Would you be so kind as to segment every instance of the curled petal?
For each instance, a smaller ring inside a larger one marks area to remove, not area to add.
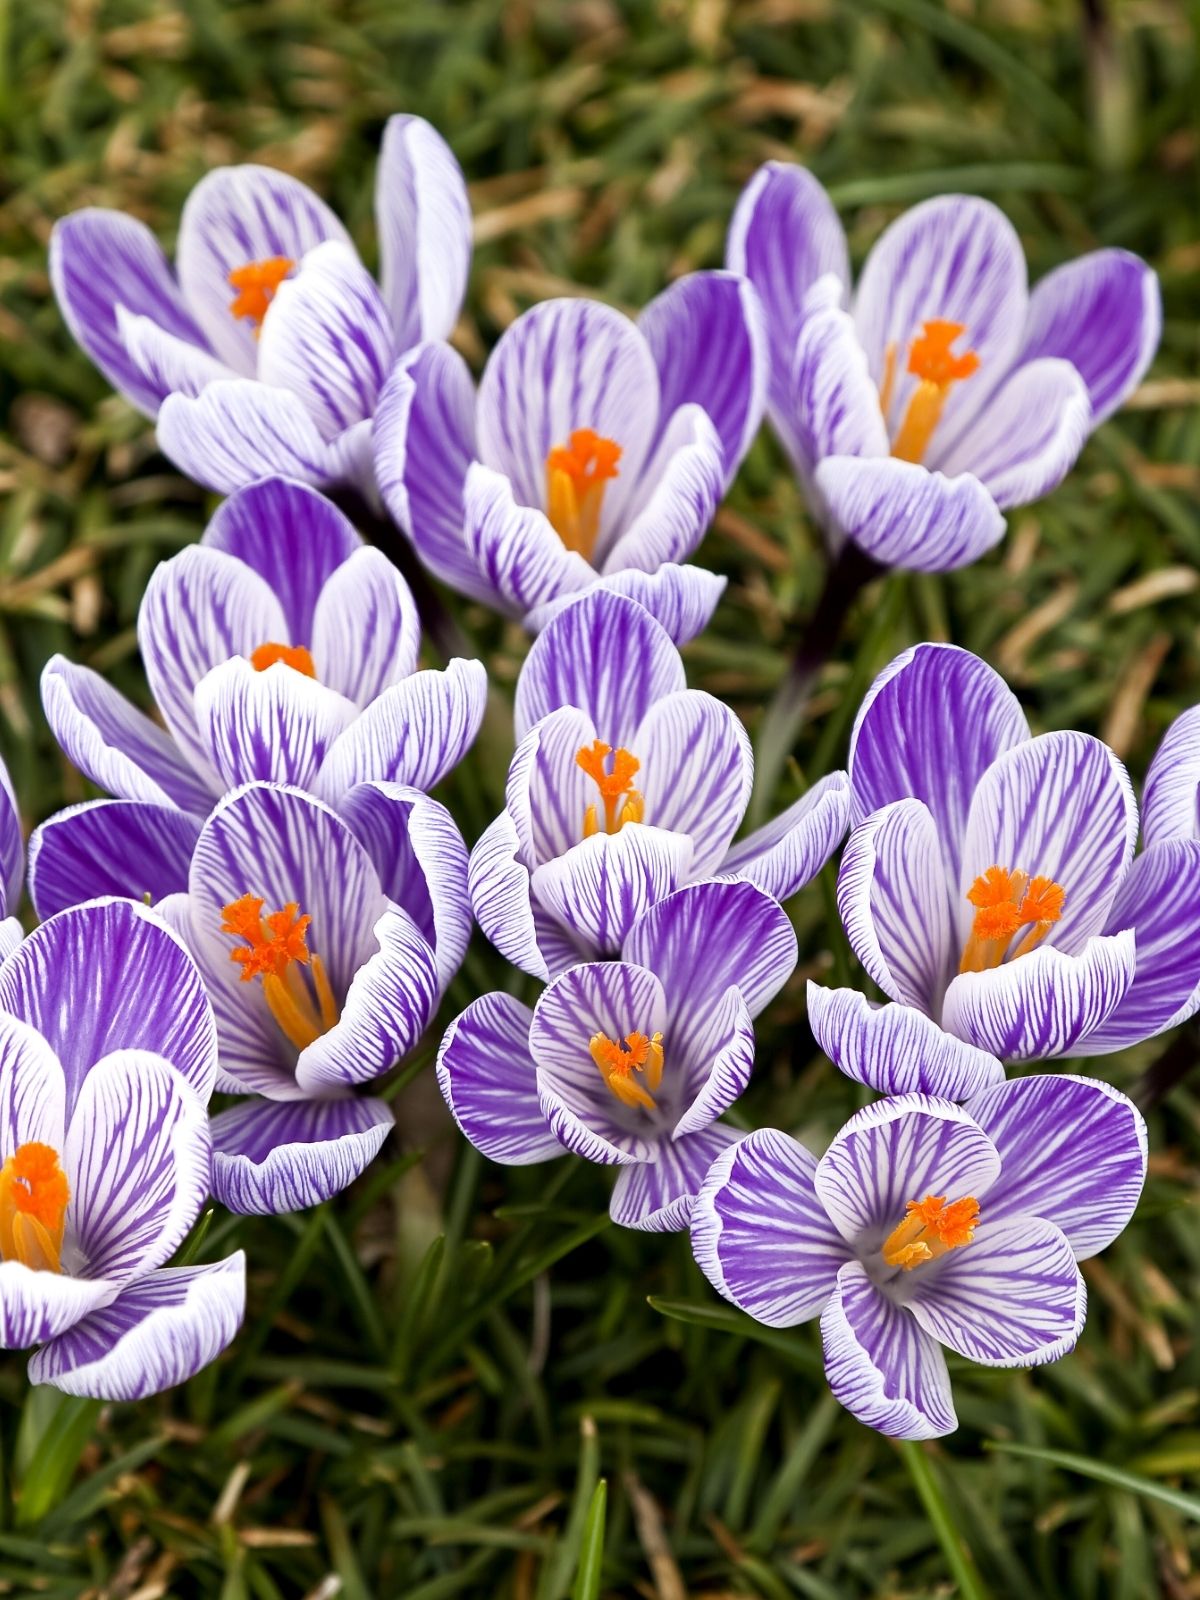
[[[551,974],[539,942],[532,906],[530,872],[520,858],[520,843],[513,819],[503,812],[488,827],[471,852],[468,871],[468,889],[474,914],[484,934],[508,961],[534,977],[547,982]]]
[[[889,441],[880,405],[879,391],[869,371],[867,360],[851,315],[825,293],[810,299],[812,307],[802,322],[795,341],[787,400],[804,460],[814,465],[827,456],[879,457],[889,454]]]
[[[246,1100],[213,1118],[213,1188],[218,1199],[229,1209],[240,1214],[269,1215],[297,1211],[331,1198],[352,1183],[377,1155],[394,1123],[390,1107],[375,1098],[356,1098],[279,1102],[256,1099]]]
[[[0,1349],[21,1349],[49,1340],[76,1324],[90,1312],[113,1298],[119,1285],[102,1278],[78,1278],[62,1273],[34,1270],[17,1261],[0,1261]]]
[[[539,1106],[536,1069],[528,1044],[533,1012],[510,995],[496,992],[478,997],[450,1025],[439,1049],[437,1064],[438,1084],[461,1132],[475,1148],[492,1160],[509,1165],[534,1164],[563,1154],[563,1146],[555,1139]]]
[[[497,603],[519,618],[532,608],[558,596],[587,587],[595,576],[594,570],[579,552],[568,549],[542,510],[515,500],[512,483],[498,472],[475,461],[468,470],[464,488],[464,533],[466,546]]]
[[[856,990],[823,988],[810,981],[808,987],[808,1020],[819,1045],[841,1072],[885,1095],[921,1093],[953,1101],[967,1100],[1004,1078],[1003,1066],[996,1058],[948,1034],[921,1011],[897,1003],[875,1006]]]
[[[82,803],[58,813],[34,831],[30,841],[30,895],[40,919],[97,897],[116,896],[156,903],[169,895],[186,891],[189,863],[200,830],[196,818],[172,808],[135,801],[102,800]]]
[[[619,1167],[610,1203],[610,1217],[617,1225],[648,1232],[678,1232],[688,1228],[703,1181],[714,1159],[740,1136],[737,1130],[720,1123],[658,1144],[653,1160]]]
[[[213,381],[195,398],[177,392],[166,399],[158,416],[157,438],[160,449],[184,474],[212,490],[227,494],[265,477],[280,475],[322,488],[346,477],[338,450],[324,439],[298,396],[247,378]]]
[[[821,780],[777,817],[733,845],[721,865],[721,871],[746,878],[781,903],[809,883],[829,860],[846,834],[850,809],[849,785],[845,773],[833,772]]]
[[[985,487],[969,473],[951,479],[913,463],[889,457],[871,458],[837,456],[824,459],[816,469],[815,484],[836,527],[881,565],[928,572],[948,571],[970,564],[1000,541],[1005,531],[1004,516]]]
[[[728,580],[724,577],[695,566],[666,563],[654,573],[644,573],[632,568],[599,577],[587,592],[605,591],[628,597],[642,606],[661,624],[674,644],[684,645],[707,627]],[[577,596],[565,595],[534,608],[523,621],[531,632],[540,633],[561,610],[573,604]]]
[[[603,540],[598,545],[605,574],[631,567],[652,574],[663,564],[684,562],[699,545],[725,488],[720,440],[706,412],[694,405],[681,407],[669,421],[655,454],[646,467],[627,521],[611,543]]]

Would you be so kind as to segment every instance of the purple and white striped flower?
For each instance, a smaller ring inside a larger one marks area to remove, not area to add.
[[[90,208],[58,221],[51,237],[49,269],[60,308],[74,337],[114,386],[157,424],[158,445],[190,478],[223,493],[277,472],[322,487],[349,481],[372,492],[371,427],[378,398],[397,358],[424,340],[448,337],[459,315],[471,259],[471,216],[462,172],[444,139],[421,118],[394,115],[386,126],[376,177],[375,208],[382,271],[378,286],[362,263],[343,224],[315,193],[286,173],[251,164],[213,170],[191,191],[181,216],[174,269],[148,227],[121,212]]]
[[[376,478],[385,503],[428,567],[451,586],[539,629],[561,599],[599,583],[629,592],[663,619],[696,631],[710,616],[724,583],[709,573],[680,565],[693,553],[759,426],[765,394],[767,358],[758,301],[744,277],[701,271],[680,279],[648,306],[637,323],[606,305],[582,299],[553,300],[535,306],[512,323],[489,358],[477,393],[463,358],[444,344],[426,343],[399,363],[381,399],[374,428]]]
[[[852,991],[813,991],[809,1013],[816,1036],[835,1063],[886,1093],[916,1086],[894,1076],[894,1038],[920,1038],[927,1057],[920,1087],[953,1097],[969,1095],[993,1070],[986,1057],[1032,1060],[1116,1051],[1176,1025],[1200,1008],[1200,843],[1196,836],[1196,778],[1200,768],[1200,723],[1182,717],[1164,743],[1148,784],[1144,850],[1134,859],[1139,814],[1124,765],[1102,741],[1071,730],[1032,736],[1018,702],[996,673],[968,651],[925,643],[901,655],[880,675],[865,699],[852,734],[850,762],[853,831],[842,856],[837,898],[848,938],[869,975],[894,1003],[874,1010]],[[926,1018],[951,1037],[938,1043]]]
[[[1053,1361],[1074,1348],[1084,1325],[1087,1292],[1077,1262],[1099,1253],[1121,1233],[1136,1207],[1146,1171],[1146,1127],[1132,1102],[1108,1085],[1086,1078],[1043,1075],[996,1084],[963,1106],[917,1093],[879,1101],[853,1116],[819,1160],[799,1141],[772,1129],[757,1130],[716,1158],[695,1206],[692,1236],[696,1260],[718,1291],[761,1323],[788,1328],[820,1315],[827,1376],[834,1394],[862,1422],[896,1438],[919,1439],[947,1435],[958,1426],[943,1348],[988,1367],[1029,1367]]]
[[[219,507],[200,543],[159,566],[152,576],[139,612],[138,637],[147,677],[168,731],[164,732],[96,673],[55,656],[43,671],[42,692],[47,719],[67,755],[91,780],[120,798],[73,807],[38,829],[31,844],[31,893],[41,916],[101,892],[158,898],[183,887],[201,822],[222,795],[250,780],[276,781],[307,789],[334,805],[358,783],[375,780],[430,789],[461,759],[478,732],[486,700],[486,671],[479,661],[454,659],[444,671],[416,670],[421,635],[413,599],[403,578],[381,552],[365,545],[343,514],[316,490],[274,477],[235,493]]]
[[[746,732],[730,708],[704,692],[688,690],[680,654],[663,628],[643,607],[622,595],[599,590],[562,609],[536,640],[521,671],[516,694],[516,730],[519,743],[509,770],[505,809],[483,834],[470,857],[470,894],[476,917],[488,938],[514,964],[544,981],[577,961],[616,953],[642,913],[681,885],[718,874],[747,879],[781,902],[811,880],[838,847],[848,823],[846,774],[831,773],[769,824],[734,844],[750,795],[754,763]]]
[[[660,1232],[686,1228],[700,1183],[714,1158],[739,1133],[719,1119],[744,1090],[754,1064],[753,1020],[789,978],[797,958],[795,934],[777,902],[749,883],[709,881],[681,889],[643,915],[624,940],[619,961],[575,965],[548,985],[533,1010],[504,993],[478,998],[450,1025],[439,1052],[437,1079],[463,1136],[489,1158],[509,1166],[541,1162],[567,1151],[619,1169],[609,1213],[622,1226]]]
[[[214,1007],[220,1047],[218,1088],[249,1098],[213,1118],[213,1191],[232,1210],[256,1215],[296,1210],[328,1198],[351,1183],[378,1153],[394,1121],[387,1101],[355,1092],[384,1074],[418,1042],[462,958],[470,933],[465,846],[447,810],[415,788],[377,781],[353,788],[337,812],[299,789],[253,782],[225,797],[204,824],[190,864],[188,892],[165,900],[159,910],[177,926],[196,958]]]
[[[1156,350],[1162,325],[1158,280],[1144,261],[1121,249],[1098,250],[1056,269],[1029,292],[1023,251],[1012,224],[993,204],[971,196],[943,196],[917,205],[887,228],[869,255],[847,310],[851,287],[846,238],[832,203],[817,179],[799,166],[771,161],[759,170],[740,197],[728,235],[727,264],[752,280],[764,304],[772,358],[767,411],[818,516],[836,543],[846,536],[882,565],[938,572],[970,563],[1002,538],[1005,512],[1056,488],[1073,465],[1090,431],[1115,411],[1143,376]]]
[[[43,924],[0,963],[0,1344],[7,1348],[40,1347],[30,1360],[30,1378],[74,1394],[114,1400],[139,1398],[183,1381],[217,1356],[235,1335],[244,1311],[245,1269],[241,1252],[208,1266],[164,1267],[193,1225],[209,1193],[211,1153],[207,1106],[216,1073],[217,1043],[212,1011],[195,965],[176,935],[150,912],[129,902],[108,900],[77,907]]]

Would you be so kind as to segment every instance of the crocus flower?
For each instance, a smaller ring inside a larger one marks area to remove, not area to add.
[[[427,789],[459,761],[478,731],[486,699],[486,672],[481,662],[456,659],[443,671],[415,671],[420,640],[416,610],[405,580],[379,551],[365,546],[342,513],[314,489],[270,478],[230,496],[219,508],[200,543],[157,567],[139,611],[138,638],[148,679],[169,734],[136,709],[97,673],[55,656],[42,674],[43,703],[52,729],[67,755],[93,781],[121,799],[73,808],[39,829],[32,844],[31,891],[40,915],[100,892],[160,897],[183,887],[201,821],[223,794],[249,780],[278,781],[305,788],[334,803],[358,783],[375,779]]]
[[[1165,746],[1148,792],[1145,849],[1134,859],[1138,811],[1125,768],[1106,744],[1069,730],[1032,737],[1017,700],[993,670],[966,650],[925,643],[901,655],[880,675],[866,697],[852,734],[850,760],[853,831],[842,856],[837,899],[849,940],[868,973],[894,1004],[873,1011],[852,991],[815,991],[809,1017],[824,1049],[838,1064],[875,1054],[882,1075],[865,1079],[889,1093],[900,1087],[887,1063],[893,1033],[929,1035],[913,1012],[932,1019],[949,1035],[999,1059],[1038,1059],[1115,1051],[1183,1021],[1200,1007],[1200,845],[1195,836],[1196,724],[1184,725]],[[962,1085],[938,1093],[969,1093],[978,1057],[948,1045],[940,1066]],[[1191,787],[1177,819],[1166,791],[1190,761]]]
[[[376,177],[375,206],[381,265],[379,286],[362,264],[342,223],[316,194],[287,174],[254,164],[214,170],[195,187],[182,209],[174,270],[148,227],[121,212],[86,208],[56,223],[50,246],[51,281],[71,333],[114,386],[157,424],[158,445],[186,474],[223,493],[277,472],[322,487],[350,480],[369,492],[371,423],[378,397],[397,356],[424,340],[447,337],[458,317],[471,261],[471,217],[461,170],[441,136],[419,117],[395,116],[387,123]]]
[[[559,613],[534,643],[520,674],[516,696],[517,749],[509,771],[505,809],[479,840],[470,859],[470,892],[475,915],[488,937],[511,962],[543,980],[588,957],[616,953],[640,914],[680,885],[720,873],[747,879],[781,901],[812,879],[840,843],[848,820],[846,775],[831,773],[770,823],[734,844],[750,795],[754,761],[744,728],[730,708],[706,693],[687,689],[680,655],[663,628],[638,604],[618,593],[591,592]]]
[[[214,1083],[217,1053],[213,1014],[194,963],[174,933],[143,906],[109,899],[67,911],[38,927],[0,966],[0,1344],[7,1348],[40,1346],[30,1363],[30,1378],[76,1395],[133,1400],[183,1381],[209,1362],[229,1343],[242,1319],[245,1293],[243,1255],[202,1266],[164,1267],[198,1217],[209,1191],[211,1148],[206,1105]]]
[[[851,301],[846,238],[830,198],[809,172],[774,161],[760,168],[739,199],[728,237],[727,265],[752,279],[765,308],[772,359],[768,412],[819,517],[836,540],[847,536],[881,564],[937,572],[970,563],[1004,535],[1004,511],[1039,498],[1065,478],[1091,430],[1118,408],[1148,368],[1160,338],[1161,310],[1157,278],[1140,258],[1118,249],[1097,250],[1053,271],[1029,294],[1024,254],[1015,230],[998,208],[979,198],[949,195],[923,202],[887,228],[868,257]]]
[[[716,1159],[695,1206],[692,1243],[697,1261],[717,1290],[762,1323],[787,1328],[820,1315],[828,1380],[837,1398],[864,1423],[892,1436],[914,1439],[944,1436],[957,1426],[943,1346],[969,1360],[991,1367],[1030,1367],[1055,1360],[1073,1348],[1085,1324],[1086,1290],[1077,1262],[1099,1253],[1120,1234],[1135,1209],[1147,1169],[1144,1121],[1128,1098],[1102,1082],[1069,1076],[1036,1076],[995,1085],[963,1106],[917,1093],[879,1101],[852,1117],[820,1160],[795,1139],[771,1129],[756,1130]]]
[[[644,914],[625,939],[619,961],[575,965],[548,985],[533,1010],[503,992],[477,998],[450,1026],[438,1054],[438,1081],[464,1137],[489,1158],[508,1165],[535,1164],[568,1151],[619,1170],[609,1210],[619,1225],[658,1232],[686,1228],[695,1196],[712,1160],[739,1133],[718,1119],[741,1094],[753,1069],[753,1019],[780,989],[796,965],[796,940],[786,916],[775,902],[752,884],[710,881],[683,888]]]
[[[354,1092],[387,1072],[419,1039],[462,958],[471,928],[465,888],[466,849],[448,812],[417,789],[381,782],[359,785],[344,799],[340,814],[298,789],[253,782],[225,797],[204,824],[191,860],[188,893],[169,897],[158,909],[176,925],[196,958],[213,1004],[220,1047],[218,1088],[249,1097],[212,1121],[214,1194],[233,1211],[261,1214],[296,1210],[332,1196],[356,1178],[380,1149],[394,1120],[386,1101]]]
[[[623,588],[635,573],[633,595],[666,618],[678,613],[710,615],[723,584],[707,573],[677,566],[693,553],[759,426],[767,378],[760,308],[746,279],[705,271],[682,278],[649,305],[636,324],[613,308],[583,299],[551,300],[529,309],[504,333],[485,367],[477,395],[464,360],[445,344],[427,343],[400,362],[381,397],[374,433],[377,482],[385,503],[428,567],[451,586],[537,628],[562,598],[599,582]]]

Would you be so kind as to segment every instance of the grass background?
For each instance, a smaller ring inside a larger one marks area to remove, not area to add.
[[[0,14],[0,735],[30,823],[90,791],[58,756],[38,711],[37,673],[55,649],[103,670],[144,704],[133,624],[150,569],[199,534],[211,505],[155,453],[152,433],[74,350],[48,290],[45,244],[55,217],[85,203],[128,208],[172,242],[182,199],[210,165],[249,158],[288,167],[328,196],[373,261],[372,167],[383,119],[398,108],[426,114],[448,135],[471,181],[479,248],[459,343],[475,363],[520,308],[575,285],[634,309],[679,271],[717,263],[737,190],[768,156],[808,162],[839,203],[856,261],[903,205],[949,189],[988,194],[1017,224],[1035,277],[1083,249],[1121,243],[1151,259],[1162,277],[1167,319],[1158,363],[1124,415],[1100,430],[1062,490],[1013,517],[1006,545],[971,570],[945,579],[892,577],[867,593],[825,674],[778,803],[843,760],[849,721],[872,673],[916,638],[949,638],[979,651],[1010,677],[1039,727],[1078,726],[1108,737],[1139,777],[1169,718],[1200,697],[1200,450],[1197,9],[1178,0],[954,0],[465,0],[179,0],[8,0]],[[522,1173],[486,1165],[453,1134],[431,1079],[437,1030],[392,1081],[400,1133],[356,1189],[306,1216],[250,1222],[207,1216],[191,1247],[204,1258],[244,1243],[251,1262],[248,1322],[229,1356],[181,1390],[139,1406],[103,1407],[28,1387],[19,1355],[0,1363],[0,1593],[62,1597],[506,1597],[529,1600],[624,1596],[848,1600],[860,1596],[1198,1597],[1200,1426],[1200,1099],[1185,1080],[1153,1115],[1151,1176],[1135,1224],[1087,1273],[1092,1315],[1076,1355],[1038,1373],[990,1373],[953,1362],[961,1431],[937,1446],[899,1448],[857,1425],[826,1396],[815,1329],[762,1331],[715,1299],[679,1238],[642,1237],[607,1225],[605,1175],[570,1159]],[[777,448],[758,442],[702,553],[732,581],[712,628],[686,651],[691,683],[728,697],[753,727],[816,598],[824,559]],[[761,1021],[758,1075],[738,1114],[823,1143],[857,1102],[816,1049],[802,1016],[806,976],[858,979],[836,921],[830,874],[794,902],[802,969]],[[482,611],[452,602],[497,686],[483,738],[444,791],[472,840],[497,805],[509,749],[508,706],[524,638]],[[510,973],[478,939],[442,1019]],[[1161,1040],[1101,1066],[1125,1088],[1164,1050]]]

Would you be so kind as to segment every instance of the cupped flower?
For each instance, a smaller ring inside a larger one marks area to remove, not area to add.
[[[199,1215],[210,1185],[211,1144],[206,1107],[216,1073],[217,1044],[213,1016],[197,968],[177,936],[152,913],[129,902],[108,900],[77,907],[45,922],[0,963],[0,1343],[6,1348],[40,1347],[30,1361],[30,1377],[74,1394],[107,1399],[137,1399],[183,1381],[213,1359],[233,1338],[245,1309],[244,1257],[240,1253],[208,1266],[164,1267]]]
[[[608,306],[583,299],[552,300],[535,306],[511,324],[489,359],[477,393],[463,359],[445,344],[426,344],[399,363],[380,402],[374,431],[376,478],[385,503],[428,567],[451,586],[538,629],[564,598],[598,583],[633,594],[685,638],[705,624],[724,585],[711,574],[680,565],[693,553],[757,430],[764,400],[767,360],[759,305],[749,282],[730,273],[699,272],[680,279],[647,307],[637,323]]]
[[[706,693],[687,689],[680,655],[665,630],[641,605],[600,589],[561,610],[536,640],[521,671],[516,694],[517,749],[509,770],[505,809],[480,838],[471,856],[469,888],[475,915],[488,938],[514,964],[544,981],[580,960],[616,953],[640,915],[680,886],[717,874],[742,877],[782,901],[811,880],[838,847],[848,822],[848,792],[844,773],[828,775],[777,818],[735,844],[752,788],[753,758],[746,732],[730,708]]]
[[[314,489],[275,477],[235,493],[220,506],[200,542],[156,568],[139,610],[138,638],[150,686],[168,731],[164,732],[94,672],[55,656],[42,674],[45,713],[64,751],[89,778],[127,803],[98,802],[63,813],[38,829],[31,844],[31,893],[41,915],[102,892],[156,899],[185,886],[187,866],[202,821],[219,797],[249,780],[274,781],[302,787],[335,804],[359,782],[378,780],[423,789],[431,788],[461,759],[477,734],[486,701],[486,671],[478,661],[452,660],[444,671],[416,671],[421,634],[413,598],[404,580],[382,553],[365,545],[343,514]]]
[[[788,1328],[820,1315],[827,1376],[836,1397],[864,1423],[896,1438],[919,1439],[947,1435],[958,1426],[943,1348],[987,1367],[1029,1367],[1056,1360],[1075,1346],[1084,1325],[1087,1292],[1076,1262],[1100,1252],[1120,1234],[1135,1209],[1146,1171],[1146,1127],[1132,1102],[1106,1084],[1083,1077],[1037,1076],[994,1085],[962,1106],[919,1093],[870,1104],[845,1125],[820,1161],[795,1139],[771,1129],[756,1130],[715,1159],[695,1206],[691,1237],[697,1261],[717,1291],[763,1324]]]
[[[1024,255],[1014,228],[996,206],[973,196],[944,196],[921,203],[887,228],[868,257],[852,297],[845,235],[829,196],[809,171],[774,161],[759,169],[737,203],[728,238],[727,265],[751,279],[764,305],[772,359],[767,410],[818,516],[835,542],[848,537],[882,565],[938,572],[970,563],[1004,536],[1004,511],[1039,498],[1066,477],[1090,431],[1117,409],[1145,373],[1159,342],[1162,309],[1156,275],[1143,261],[1122,249],[1097,250],[1053,271],[1029,293]]]
[[[950,645],[920,644],[882,672],[865,699],[851,737],[850,768],[853,829],[839,868],[838,904],[848,937],[866,970],[894,1004],[875,1011],[848,994],[819,994],[811,1016],[818,1039],[834,1061],[886,1093],[900,1089],[889,1040],[918,1033],[938,1055],[916,1012],[963,1044],[1000,1059],[1032,1060],[1115,1051],[1175,1025],[1200,1008],[1200,844],[1195,837],[1194,780],[1200,747],[1193,722],[1180,721],[1165,743],[1149,786],[1146,846],[1134,860],[1138,810],[1124,766],[1103,742],[1072,730],[1033,736],[1014,696],[995,672],[974,655]],[[946,1045],[920,1086],[955,1098],[970,1093],[980,1062],[973,1052]],[[1191,763],[1193,787],[1185,833],[1168,801],[1169,777]]]
[[[202,828],[190,865],[188,891],[164,901],[160,910],[175,922],[196,958],[213,1004],[220,1045],[218,1088],[250,1097],[213,1118],[213,1193],[234,1211],[261,1215],[301,1209],[339,1192],[363,1171],[381,1147],[394,1121],[387,1101],[355,1092],[384,1075],[420,1039],[464,953],[470,932],[465,847],[448,812],[417,789],[377,781],[354,787],[337,812],[299,789],[253,782],[222,799]]]
[[[576,964],[549,984],[533,1010],[503,993],[478,998],[451,1025],[440,1048],[437,1071],[443,1094],[463,1135],[489,1158],[509,1166],[539,1162],[567,1152],[619,1169],[609,1210],[617,1224],[654,1232],[686,1228],[696,1193],[712,1161],[738,1132],[718,1120],[743,1091],[754,1065],[753,1019],[786,982],[796,963],[796,939],[786,916],[770,897],[749,883],[708,881],[683,888],[641,916],[622,945],[620,961]]]
[[[182,210],[174,269],[148,227],[121,212],[87,208],[58,221],[51,236],[50,269],[57,300],[73,336],[114,386],[158,424],[158,445],[190,478],[224,493],[276,472],[322,487],[349,481],[372,493],[371,424],[380,394],[397,358],[424,340],[445,338],[454,327],[463,300],[471,255],[471,216],[462,172],[443,138],[420,117],[394,116],[387,122],[376,176],[375,209],[382,274],[378,284],[362,263],[342,223],[316,194],[288,174],[251,164],[212,170],[192,191]]]

